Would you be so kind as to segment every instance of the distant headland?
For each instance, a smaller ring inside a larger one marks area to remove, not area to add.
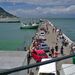
[[[0,18],[20,18],[18,17],[13,15],[4,10],[4,9],[0,7]]]

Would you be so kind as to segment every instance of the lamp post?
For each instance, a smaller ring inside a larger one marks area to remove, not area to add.
[[[28,36],[26,37],[25,38],[28,42],[28,48],[29,50],[29,38],[32,38]],[[27,38],[28,39],[26,39],[26,38]]]

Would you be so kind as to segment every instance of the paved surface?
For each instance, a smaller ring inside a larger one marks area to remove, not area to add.
[[[58,35],[54,32],[53,34],[52,29],[52,27],[50,26],[48,26],[49,30],[49,34],[46,34],[47,41],[44,43],[47,43],[50,48],[55,47],[56,43],[57,43],[58,43],[58,48],[59,48],[58,51],[58,57],[56,58],[61,57],[63,56],[60,54],[60,49],[62,45],[61,40],[62,39],[57,40],[59,41],[57,42],[56,37]],[[58,62],[57,65],[57,67],[58,75],[62,64],[69,64],[67,63],[71,64],[72,62],[72,58],[68,58],[70,59],[66,59]],[[63,52],[64,50],[64,56],[69,55],[70,55],[70,50],[69,46],[65,47],[66,46],[63,46],[64,48]]]
[[[60,49],[62,45],[61,40],[60,38],[58,41],[58,43],[56,39],[57,34],[54,32],[53,34],[52,30],[52,26],[48,25],[48,28],[49,34],[46,34],[46,39],[48,39],[44,42],[50,47],[50,50],[53,46],[54,48],[57,42],[58,44],[58,49],[59,47],[58,52],[58,57],[56,58],[62,57],[62,55],[60,53]],[[57,75],[60,75],[59,72],[62,64],[69,64],[67,63],[71,64],[72,62],[72,58],[68,58],[70,59],[66,59],[58,62],[57,65]],[[70,50],[69,46],[65,47],[64,45],[64,56],[69,55],[70,55]],[[32,74],[30,75],[37,75],[38,71],[39,70],[35,70],[37,69],[35,68],[30,69],[32,70]],[[36,63],[34,59],[33,58],[30,60],[30,64]],[[48,53],[47,52],[47,54],[48,54]],[[54,59],[54,58],[53,57],[53,59]]]

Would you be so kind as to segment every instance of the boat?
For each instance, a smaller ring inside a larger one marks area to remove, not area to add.
[[[32,22],[31,21],[29,25],[39,25],[38,21],[37,23]]]
[[[20,29],[37,29],[39,25],[40,24],[33,23],[32,25],[28,25],[25,23],[21,23],[22,27],[21,25]]]
[[[40,25],[38,23],[33,23],[32,26]]]
[[[39,22],[42,22],[44,20],[40,19]]]

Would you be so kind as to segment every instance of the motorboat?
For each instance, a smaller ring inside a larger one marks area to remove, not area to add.
[[[39,22],[42,22],[44,20],[40,19]]]
[[[28,25],[25,23],[21,23],[21,25],[20,29],[37,29],[39,25],[40,24],[37,24],[33,23],[32,25]]]
[[[30,22],[30,25],[39,25],[38,21],[37,23],[31,22]]]

